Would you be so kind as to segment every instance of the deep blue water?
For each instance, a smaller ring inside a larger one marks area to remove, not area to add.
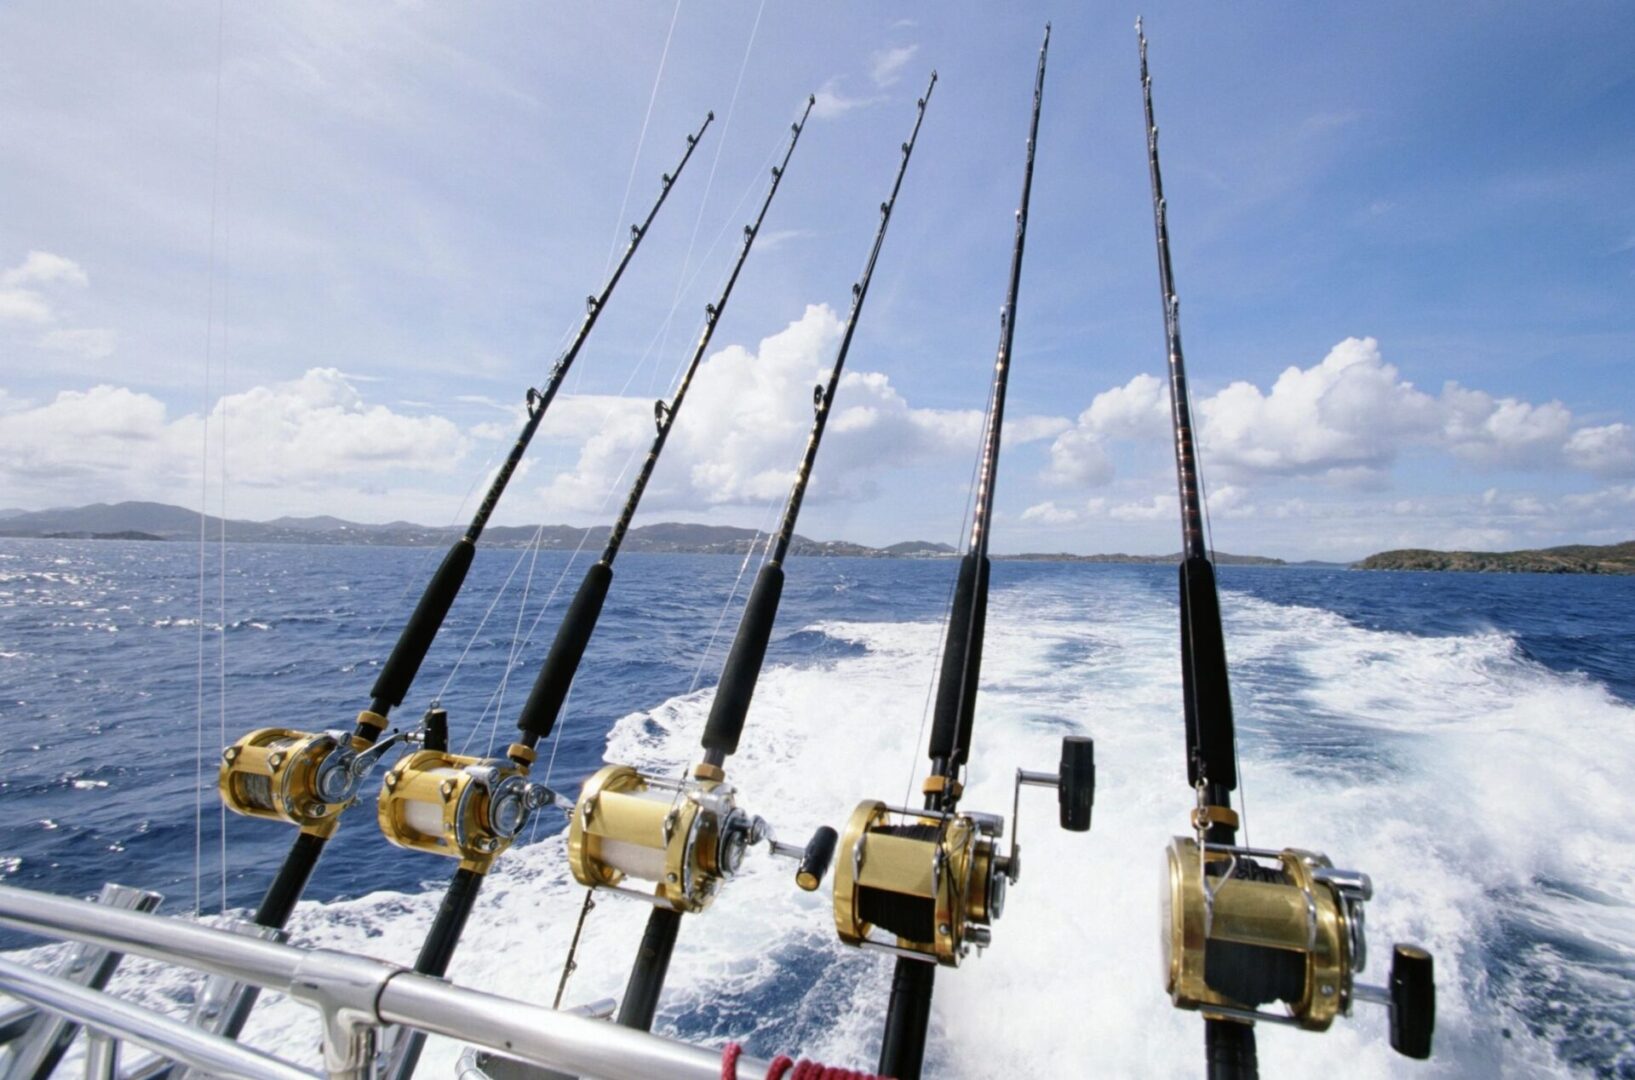
[[[1543,710],[1539,731],[1564,738],[1588,760],[1627,760],[1635,739],[1626,722],[1635,699],[1635,578],[1368,573],[1337,570],[1222,567],[1221,576],[1246,770],[1290,776],[1327,801],[1356,790],[1413,829],[1430,829],[1432,851],[1405,851],[1391,872],[1405,878],[1423,869],[1476,885],[1487,913],[1473,920],[1453,1031],[1474,1075],[1497,1032],[1531,1030],[1562,1067],[1635,1077],[1635,934],[1628,933],[1635,868],[1625,861],[1633,798],[1582,824],[1607,842],[1577,861],[1541,857],[1496,869],[1481,834],[1436,836],[1434,793],[1419,774],[1430,768],[1486,769],[1482,715],[1522,702],[1490,753],[1517,757],[1514,770],[1468,779],[1472,787],[1537,783],[1547,805],[1571,799],[1576,779],[1541,776],[1547,745],[1526,719]],[[0,804],[8,826],[0,847],[0,880],[62,893],[90,893],[108,879],[159,889],[177,910],[253,906],[292,837],[282,825],[228,818],[226,875],[213,775],[221,744],[254,727],[348,728],[437,554],[420,549],[238,545],[229,549],[224,586],[215,550],[206,553],[202,673],[198,550],[182,544],[0,540]],[[550,784],[567,792],[602,763],[614,723],[714,683],[754,568],[726,609],[741,561],[728,557],[628,555],[618,563],[616,581],[553,743]],[[1164,635],[1174,632],[1174,571],[1168,567],[996,562],[988,692],[1042,702],[1065,686],[1148,700],[1151,689],[1114,670],[1127,652],[1151,649],[1150,680],[1167,688],[1175,677]],[[532,567],[514,551],[484,551],[396,723],[412,722],[436,693],[450,713],[454,747],[500,751],[586,558],[564,574],[567,556],[543,553]],[[800,558],[792,562],[767,670],[820,670],[856,680],[878,644],[831,626],[919,627],[942,618],[953,562]],[[357,897],[379,890],[413,894],[447,879],[444,861],[383,846],[368,812],[355,812],[330,846],[307,894],[316,901]],[[1150,761],[1151,784],[1177,787],[1178,758]],[[1065,729],[1088,720],[1040,706],[1033,723]],[[1450,883],[1426,893],[1440,909],[1469,904]],[[1161,699],[1141,732],[1179,718]],[[1120,746],[1105,722],[1096,732],[1115,767]],[[524,633],[553,587],[557,596],[530,638]],[[1574,821],[1536,821],[1540,841]],[[1033,618],[1042,653],[1026,662]],[[519,659],[502,694],[499,686],[513,652]],[[553,815],[533,839],[560,827]],[[225,634],[217,632],[225,587]],[[928,666],[909,673],[923,687]]]

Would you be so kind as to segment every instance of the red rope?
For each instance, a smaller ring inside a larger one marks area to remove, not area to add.
[[[796,1061],[788,1056],[780,1054],[769,1065],[765,1080],[890,1080],[876,1075],[828,1066],[806,1060]],[[723,1051],[721,1080],[738,1080],[737,1063],[742,1053],[741,1044],[729,1043]]]
[[[767,1080],[889,1080],[889,1077],[877,1077],[873,1072],[853,1072],[849,1069],[838,1069],[832,1065],[822,1065],[806,1060],[795,1060],[787,1054],[778,1054],[767,1068]],[[729,1042],[721,1053],[721,1080],[737,1080],[737,1060],[744,1055],[744,1048],[735,1042]]]

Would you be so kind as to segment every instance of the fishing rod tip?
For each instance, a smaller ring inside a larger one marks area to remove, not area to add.
[[[1138,35],[1143,35],[1143,16],[1138,15],[1134,25],[1134,28]]]

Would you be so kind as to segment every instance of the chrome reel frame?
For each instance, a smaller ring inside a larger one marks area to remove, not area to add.
[[[1166,851],[1161,922],[1166,991],[1178,1008],[1202,1011],[1205,1017],[1250,1022],[1265,1021],[1319,1032],[1327,1030],[1337,1016],[1349,1016],[1356,1001],[1369,1001],[1390,1008],[1392,1045],[1401,1055],[1428,1058],[1434,1024],[1434,981],[1430,954],[1412,945],[1395,945],[1389,986],[1370,986],[1357,981],[1367,962],[1365,906],[1374,893],[1366,873],[1335,868],[1326,855],[1293,848],[1274,850],[1203,842],[1191,837],[1173,837]],[[1253,971],[1266,995],[1260,1003],[1237,1000],[1218,988],[1228,978],[1250,978]],[[1211,944],[1268,950],[1256,953],[1215,951],[1227,972],[1207,970]],[[1289,963],[1299,957],[1299,992],[1290,992]],[[1275,963],[1285,967],[1282,985],[1266,973]],[[1272,1012],[1260,1006],[1270,1000],[1281,1001],[1285,1012]]]
[[[558,800],[553,790],[528,779],[528,767],[510,758],[483,758],[422,749],[402,757],[384,777],[377,803],[377,819],[384,836],[396,846],[458,858],[462,867],[484,874],[522,831],[535,811]]]
[[[312,733],[286,728],[271,727],[253,730],[223,750],[218,776],[218,791],[227,808],[242,815],[296,825],[304,831],[327,837],[337,827],[340,814],[356,801],[364,779],[384,755],[407,736],[400,733],[373,742],[336,730]]]
[[[769,822],[737,806],[737,792],[718,767],[702,763],[685,779],[645,774],[629,765],[607,765],[587,780],[569,816],[568,859],[576,881],[587,887],[620,893],[660,907],[686,913],[697,913],[711,905],[725,883],[740,871],[748,851],[764,842],[772,855],[803,860],[797,883],[809,891],[819,885],[827,861],[813,862],[802,847],[779,843]],[[651,886],[651,892],[626,884],[637,881]]]

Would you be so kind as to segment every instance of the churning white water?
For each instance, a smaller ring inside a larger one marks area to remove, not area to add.
[[[1575,1069],[1562,1047],[1593,1045],[1601,1071],[1635,1068],[1635,804],[1621,779],[1635,755],[1633,711],[1593,681],[1553,673],[1526,659],[1500,632],[1434,638],[1362,629],[1329,612],[1226,595],[1250,842],[1312,848],[1374,876],[1368,982],[1383,982],[1392,941],[1416,941],[1436,954],[1439,997],[1435,1059],[1410,1063],[1389,1051],[1384,1010],[1364,1005],[1324,1036],[1263,1026],[1258,1043],[1265,1076],[1565,1076]],[[1191,809],[1184,769],[1173,606],[1136,581],[1034,581],[995,593],[965,808],[1009,813],[1014,768],[1054,769],[1063,733],[1096,737],[1099,785],[1091,833],[1061,833],[1051,792],[1025,789],[1021,815],[1023,870],[986,954],[938,974],[928,1074],[949,1077],[1202,1075],[1202,1020],[1170,1008],[1159,977],[1157,888],[1163,847]],[[789,864],[759,855],[706,914],[685,919],[661,1012],[660,1029],[719,1044],[729,1039],[857,1068],[873,1067],[892,961],[841,946],[834,935],[828,895],[798,892]],[[740,754],[728,764],[746,809],[770,819],[785,840],[804,839],[817,824],[840,826],[862,798],[899,802],[924,772],[922,713],[940,630],[934,622],[829,622],[807,628],[866,650],[763,673]],[[560,834],[511,852],[492,876],[449,974],[456,982],[549,1005],[584,893],[567,874]],[[436,906],[445,866],[428,864],[428,891],[301,906],[291,926],[294,939],[411,963]],[[712,691],[701,691],[622,718],[608,736],[607,759],[675,772],[693,760]],[[649,909],[606,895],[590,916],[567,1003],[620,994]],[[316,1022],[305,1008],[273,1000],[252,1016],[249,1041],[315,1060]],[[182,984],[132,961],[118,982],[151,1002],[180,998]],[[421,1075],[448,1075],[459,1048],[433,1039]]]

